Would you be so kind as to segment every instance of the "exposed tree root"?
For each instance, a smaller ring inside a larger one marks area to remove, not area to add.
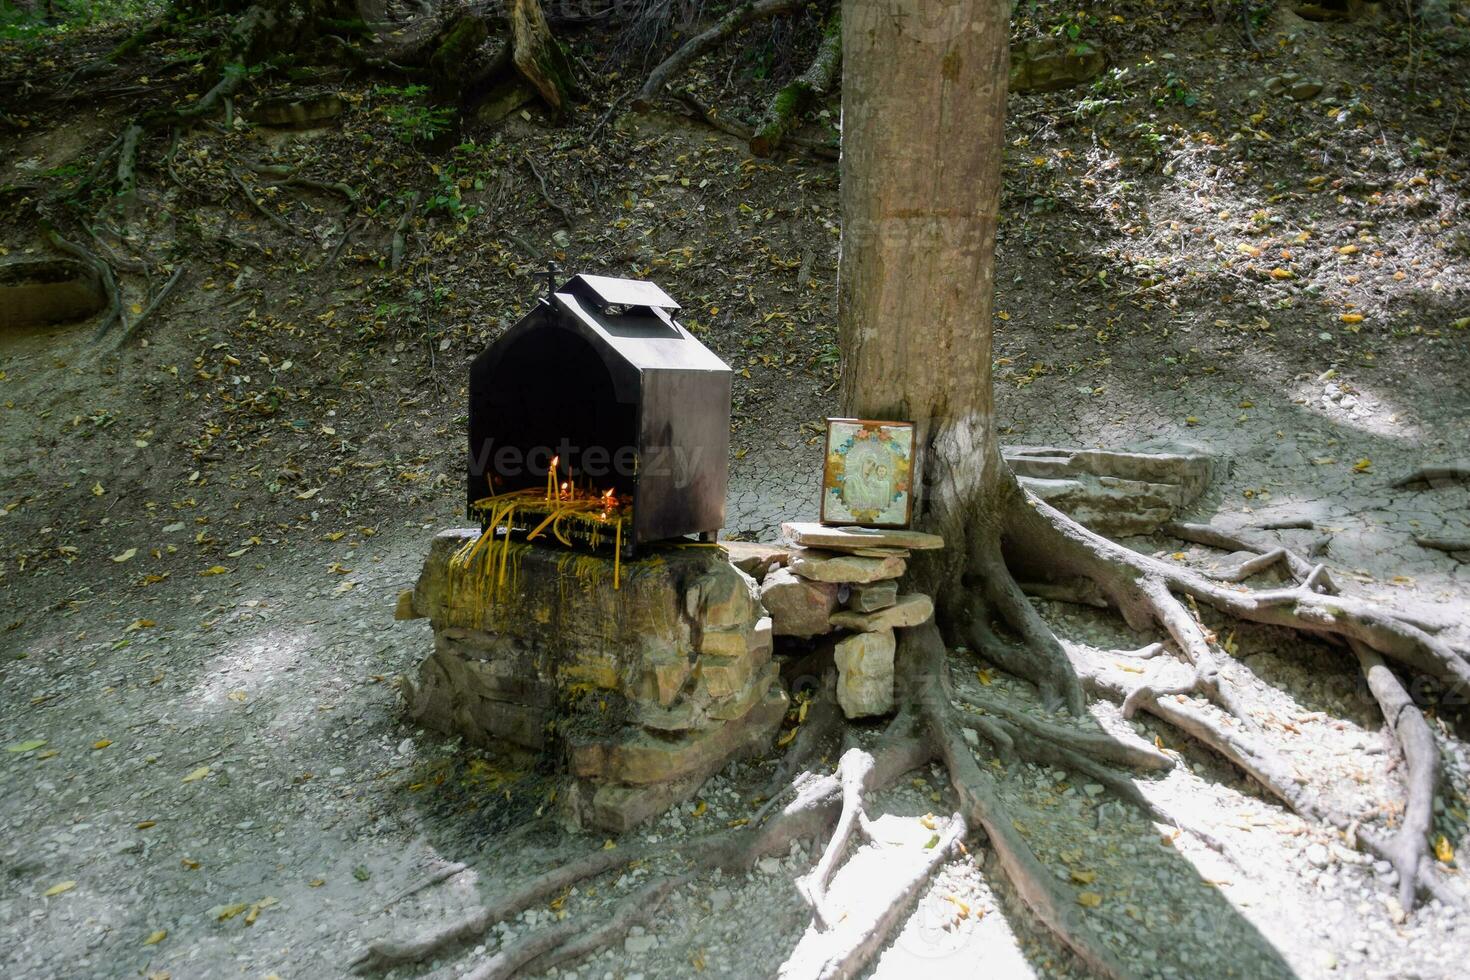
[[[906,679],[927,735],[948,771],[967,821],[985,832],[1002,869],[1027,907],[1092,970],[1108,977],[1123,977],[1131,975],[1124,962],[1087,929],[1071,892],[1064,889],[1023,838],[997,795],[994,778],[978,765],[963,736],[964,723],[952,705],[948,673],[944,663],[945,650],[937,628],[932,623],[903,632],[897,659],[904,666]]]
[[[953,627],[986,657],[1034,682],[1043,696],[1080,714],[1089,694],[1153,716],[1228,760],[1288,809],[1341,831],[1349,842],[1393,863],[1400,875],[1399,900],[1407,911],[1421,893],[1457,903],[1436,867],[1429,845],[1439,761],[1433,733],[1386,662],[1390,660],[1453,684],[1469,676],[1464,659],[1441,638],[1437,627],[1340,594],[1322,568],[1275,543],[1202,525],[1178,525],[1194,541],[1259,554],[1250,572],[1280,564],[1295,584],[1253,593],[1182,566],[1132,552],[1091,532],[1015,486],[997,535],[972,539],[972,603]],[[481,938],[491,927],[586,879],[657,857],[655,876],[593,927],[574,917],[508,942],[469,974],[478,978],[500,977],[574,960],[614,943],[683,885],[710,870],[745,871],[762,856],[786,854],[792,842],[832,832],[821,854],[796,886],[812,910],[812,923],[780,973],[789,978],[853,976],[882,948],[916,896],[967,832],[982,832],[998,866],[1027,908],[1094,973],[1111,977],[1133,976],[1134,968],[1092,929],[1074,891],[1032,849],[1001,799],[989,755],[1057,767],[1092,781],[1154,821],[1183,829],[1238,864],[1228,845],[1152,800],[1129,773],[1170,770],[1176,760],[1137,738],[1119,738],[1019,710],[983,690],[956,696],[937,624],[898,631],[899,714],[875,749],[849,748],[831,775],[797,774],[839,722],[825,685],[778,773],[794,796],[775,810],[787,790],[776,792],[750,825],[694,838],[671,853],[638,847],[601,851],[553,870],[485,908],[414,940],[373,943],[355,965],[361,971],[420,961]],[[1407,797],[1404,819],[1391,836],[1366,828],[1315,793],[1306,776],[1266,741],[1229,677],[1214,634],[1200,621],[1195,602],[1255,622],[1286,626],[1339,643],[1354,653],[1404,754]],[[856,839],[880,849],[868,817],[872,796],[911,770],[937,759],[947,770],[960,810],[938,833],[936,844],[885,878],[877,901],[856,917],[840,917],[833,889]],[[1136,628],[1158,627],[1169,643],[1097,657],[1061,643],[1025,597],[1002,553],[1034,579],[1050,578],[1067,595],[1089,596],[1077,583],[1088,582]],[[1113,663],[1120,656],[1149,667],[1144,678]],[[1016,638],[991,625],[992,612]]]
[[[528,883],[499,902],[483,907],[464,917],[421,936],[405,941],[384,941],[370,945],[351,965],[358,973],[384,970],[395,966],[422,961],[443,951],[476,939],[497,923],[518,914],[532,905],[545,900],[581,881],[625,866],[646,857],[648,848],[626,847],[612,850],[594,852],[580,859],[567,863]]]
[[[1188,569],[1135,553],[1093,533],[1038,500],[1026,500],[1006,524],[1014,536],[1006,544],[1032,557],[1043,555],[1065,576],[1087,575],[1109,596],[1132,626],[1139,627],[1138,594],[1148,597],[1151,618],[1165,627],[1196,672],[1193,680],[1170,684],[1131,681],[1081,655],[1072,655],[1073,667],[1090,692],[1158,717],[1225,757],[1294,812],[1344,831],[1357,828],[1356,821],[1329,808],[1312,794],[1307,780],[1276,751],[1261,743],[1245,721],[1248,716],[1212,697],[1228,714],[1219,720],[1190,702],[1185,695],[1209,693],[1198,658],[1202,650],[1214,661],[1210,637],[1192,616],[1187,624],[1180,619],[1175,591],[1244,620],[1291,628],[1348,646],[1356,653],[1406,757],[1412,817],[1390,841],[1371,831],[1357,830],[1356,841],[1371,853],[1394,863],[1400,872],[1401,901],[1408,910],[1416,893],[1428,893],[1447,901],[1456,901],[1428,858],[1427,843],[1439,757],[1426,723],[1382,660],[1387,657],[1457,688],[1470,680],[1470,668],[1462,656],[1436,635],[1438,627],[1355,598],[1338,595],[1318,566],[1312,566],[1285,549],[1270,548],[1300,581],[1293,587],[1252,592],[1231,589]],[[1251,547],[1253,543],[1225,532],[1191,526],[1188,533],[1217,547]]]
[[[537,971],[599,950],[624,934],[632,925],[646,921],[663,903],[671,892],[689,881],[693,875],[684,874],[659,878],[626,898],[603,924],[588,931],[584,922],[568,919],[512,942],[464,976],[469,980],[503,980],[528,967]]]
[[[789,12],[801,7],[801,0],[747,0],[730,10],[713,25],[704,31],[690,38],[652,71],[634,99],[634,107],[640,111],[646,111],[660,95],[670,79],[699,57],[711,51],[747,24]]]
[[[1433,806],[1440,769],[1439,750],[1428,724],[1397,678],[1380,657],[1354,640],[1352,646],[1389,729],[1399,743],[1405,759],[1407,794],[1404,816],[1395,835],[1383,845],[1386,859],[1393,863],[1400,876],[1400,903],[1406,911],[1413,908],[1419,867],[1430,860],[1429,842],[1433,824]]]
[[[742,123],[725,117],[699,99],[691,90],[684,89],[673,93],[676,100],[688,108],[694,118],[712,128],[725,133],[747,144],[753,137],[753,131]],[[839,148],[833,144],[788,135],[785,139],[786,144],[802,149],[815,157],[828,160],[836,160],[839,156]]]
[[[790,745],[761,794],[770,801],[774,801],[791,786],[792,781],[815,756],[825,741],[841,729],[843,718],[835,697],[836,674],[832,669],[824,673],[806,709],[806,717],[801,723]]]
[[[1439,466],[1424,466],[1393,482],[1390,487],[1395,489],[1414,488],[1434,488],[1444,486],[1454,482],[1470,481],[1470,465],[1462,464],[1452,464]]]
[[[842,805],[837,824],[819,861],[811,871],[796,882],[796,887],[813,911],[814,918],[820,929],[830,928],[832,921],[826,912],[826,890],[840,859],[844,857],[854,833],[860,829],[868,837],[868,822],[864,806],[864,798],[874,773],[872,757],[865,750],[853,748],[844,754],[837,768],[842,794]]]
[[[521,887],[502,900],[419,937],[401,941],[381,941],[370,945],[352,964],[357,973],[366,973],[424,960],[482,937],[491,927],[585,879],[609,872],[650,856],[651,847],[628,847],[596,852],[562,866]],[[746,870],[761,857],[786,852],[792,841],[816,835],[831,822],[843,802],[842,780],[830,775],[802,780],[792,801],[764,823],[717,832],[690,842],[683,850],[692,857],[686,870],[660,880],[673,882],[660,899],[690,875],[718,868],[729,871]],[[889,740],[871,759],[870,786],[874,789],[891,784],[905,773],[927,762],[932,754],[926,742],[900,737]],[[583,922],[575,922],[572,927],[537,940],[533,955],[526,957],[523,950],[512,955],[522,964],[538,957],[554,957],[548,963],[568,959],[567,944],[577,942],[572,951],[582,950]],[[625,918],[621,929],[597,930],[600,947],[637,919]],[[643,896],[642,902],[652,901],[652,894]]]
[[[125,344],[137,335],[144,324],[167,299],[178,282],[188,270],[188,263],[180,263],[170,277],[154,296],[134,321],[124,329],[117,342],[119,347]]]
[[[1416,536],[1415,541],[1422,547],[1447,553],[1452,555],[1459,552],[1470,552],[1470,538],[1460,539],[1453,539],[1424,536]]]
[[[750,141],[751,152],[757,156],[768,157],[775,153],[788,133],[799,124],[803,115],[815,101],[826,95],[840,76],[842,33],[839,7],[831,15],[823,31],[823,37],[811,64],[804,73],[781,88],[772,99],[760,123],[756,126]]]

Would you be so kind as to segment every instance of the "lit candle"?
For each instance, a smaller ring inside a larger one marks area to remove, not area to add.
[[[547,478],[546,499],[550,500],[555,492],[556,480],[556,472],[559,456],[554,456],[548,469]]]

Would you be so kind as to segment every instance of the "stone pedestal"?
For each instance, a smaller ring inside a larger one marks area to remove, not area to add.
[[[559,756],[573,785],[563,796],[573,820],[598,829],[621,832],[686,798],[733,757],[768,747],[788,702],[772,660],[772,624],[760,603],[756,584],[721,548],[695,545],[662,547],[618,568],[615,590],[613,558],[575,553],[535,544],[497,542],[466,555],[466,549],[478,536],[477,529],[457,529],[436,535],[419,580],[400,615],[430,618],[435,650],[405,687],[410,715],[420,723],[485,746],[503,742]]]

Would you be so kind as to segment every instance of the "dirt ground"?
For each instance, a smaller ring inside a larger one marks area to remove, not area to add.
[[[427,143],[404,140],[414,101],[382,80],[320,76],[306,86],[341,93],[345,111],[327,128],[281,132],[248,125],[248,106],[222,124],[148,144],[138,202],[97,222],[103,249],[162,268],[187,264],[176,296],[122,349],[87,325],[0,335],[0,827],[0,953],[11,976],[340,977],[364,942],[423,929],[602,842],[556,828],[540,777],[404,724],[395,681],[429,651],[428,625],[391,620],[435,530],[459,522],[467,361],[535,299],[546,266],[652,278],[684,305],[683,321],[736,368],[729,536],[768,539],[781,521],[815,516],[820,420],[835,409],[836,167],[805,152],[757,161],[735,139],[671,112],[604,114],[641,72],[628,64],[559,126],[528,110]],[[1466,200],[1470,49],[1463,17],[1405,41],[1402,25],[1306,21],[1282,7],[1254,29],[1255,54],[1234,22],[1215,26],[1203,4],[1023,4],[1021,37],[1072,22],[1109,54],[1110,71],[1090,86],[1012,97],[995,337],[998,411],[1006,442],[1139,449],[1192,445],[1229,463],[1190,517],[1230,526],[1307,517],[1317,529],[1281,533],[1298,548],[1326,535],[1325,560],[1346,590],[1444,619],[1470,621],[1470,555],[1423,548],[1415,538],[1470,538],[1470,486],[1390,487],[1415,466],[1470,462],[1470,209]],[[1089,922],[1146,977],[1461,976],[1470,938],[1463,911],[1433,903],[1406,917],[1392,897],[1392,871],[1261,797],[1239,774],[1165,727],[1096,708],[1101,728],[1129,726],[1184,761],[1147,793],[1226,839],[1235,861],[1145,820],[1078,776],[1021,765],[1000,774],[1037,853],[1102,898]],[[1397,751],[1350,657],[1283,632],[1216,622],[1299,772],[1367,823],[1393,822],[1402,790]],[[767,976],[801,938],[809,917],[792,885],[810,851],[680,889],[648,929],[557,977]],[[86,92],[7,86],[0,135],[0,253],[44,253],[29,200],[78,176],[128,119],[140,76],[178,96],[200,87],[195,62],[162,45]],[[945,867],[872,974],[1082,976],[1078,963],[1021,908],[981,846]],[[811,38],[777,25],[697,65],[692,80],[705,101],[748,115],[810,51]],[[752,816],[770,762],[734,765],[641,837],[666,845],[670,863],[695,831]],[[1446,864],[1462,895],[1470,769],[1462,705],[1443,701],[1430,712],[1446,769],[1437,829],[1455,854]],[[119,30],[100,26],[41,49],[22,39],[0,45],[0,78],[54,81]],[[605,908],[651,869],[577,888],[440,966],[448,976],[515,931]],[[893,840],[913,842],[921,816],[955,807],[938,771],[883,796]],[[1090,609],[1039,603],[1066,640],[1103,650],[1153,641]],[[278,163],[359,189],[354,202],[318,188],[266,188],[245,163]],[[957,654],[954,677],[1039,712],[1028,686]],[[1290,71],[1324,83],[1306,102],[1268,92],[1265,80]],[[837,885],[856,902],[885,857],[870,848]],[[1133,546],[1205,566],[1221,553],[1151,538]],[[607,53],[598,37],[572,37],[589,65]],[[392,270],[393,234],[408,207],[403,264]],[[127,276],[127,303],[143,306],[147,281]],[[806,134],[829,133],[836,104]]]

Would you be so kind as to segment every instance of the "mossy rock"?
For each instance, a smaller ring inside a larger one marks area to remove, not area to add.
[[[1009,86],[1012,92],[1054,91],[1071,87],[1089,81],[1101,75],[1106,66],[1106,58],[1100,50],[1085,42],[1069,41],[1057,38],[1031,40],[1012,48]]]
[[[341,115],[345,107],[343,100],[333,92],[309,96],[284,96],[264,99],[257,102],[244,114],[250,122],[266,127],[299,129],[321,127],[331,122]]]

